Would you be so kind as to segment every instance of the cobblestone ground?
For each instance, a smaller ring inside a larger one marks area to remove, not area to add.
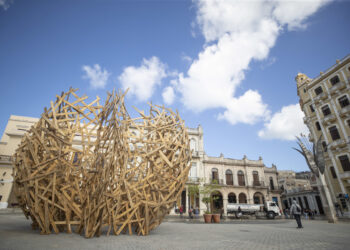
[[[54,234],[48,235],[40,235],[38,231],[31,230],[30,221],[26,220],[24,216],[20,214],[0,214],[0,249],[12,250],[23,249],[85,249],[164,249],[168,250],[173,249],[252,249],[256,250],[261,249],[319,249],[349,249],[350,241],[350,223],[346,223],[330,224],[325,221],[303,221],[304,229],[296,229],[296,224],[294,220],[273,220],[235,221],[231,223],[215,224],[208,224],[170,221],[162,223],[158,228],[152,231],[149,236],[131,236],[127,235],[113,236],[108,236],[104,235],[98,238],[87,239],[75,233],[70,234],[62,233],[58,235]]]

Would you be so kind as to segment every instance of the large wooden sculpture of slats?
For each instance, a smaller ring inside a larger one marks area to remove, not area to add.
[[[73,88],[66,93],[62,93],[44,112],[39,120],[24,137],[15,154],[15,181],[18,200],[26,217],[32,219],[34,228],[40,228],[42,234],[64,231],[71,232],[73,226],[87,237],[99,236],[103,228],[107,228],[107,234],[113,233],[117,235],[124,232],[146,235],[153,229],[159,225],[181,193],[189,172],[191,156],[188,136],[184,124],[179,115],[163,107],[150,105],[150,112],[147,116],[143,111],[139,111],[140,118],[130,118],[124,104],[125,93],[113,93],[108,95],[105,105],[101,106],[98,98],[90,103],[86,102],[87,97],[78,97]]]

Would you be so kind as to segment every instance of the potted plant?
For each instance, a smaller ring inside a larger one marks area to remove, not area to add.
[[[220,219],[221,213],[219,210],[214,210],[212,216],[213,222],[216,223],[220,223]]]
[[[207,208],[203,216],[204,216],[204,219],[205,223],[211,223],[212,219],[212,214],[210,210],[210,206],[209,206],[214,199],[212,196],[212,192],[216,190],[217,188],[217,181],[216,183],[215,180],[210,184],[208,184],[201,187],[200,192],[203,195],[202,202],[206,204],[206,208]],[[220,213],[219,215],[219,220],[220,218]]]

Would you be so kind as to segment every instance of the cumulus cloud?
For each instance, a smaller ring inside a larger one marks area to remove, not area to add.
[[[86,65],[82,66],[82,70],[86,73],[83,76],[84,79],[88,79],[91,87],[96,89],[99,88],[104,88],[107,83],[110,73],[105,69],[102,70],[100,66],[101,65],[96,64],[92,67]]]
[[[173,103],[175,96],[174,89],[170,86],[169,86],[164,89],[162,94],[163,100],[167,105],[171,105]]]
[[[281,107],[283,108],[274,114],[269,122],[265,123],[264,129],[260,130],[258,133],[259,137],[266,139],[274,139],[291,140],[295,140],[295,136],[302,134],[308,134],[308,127],[304,124],[303,119],[304,115],[300,108],[299,104],[298,104]]]
[[[224,119],[228,121],[232,124],[236,124],[236,123],[240,122],[248,124],[253,124],[257,122],[261,117],[270,118],[270,112],[267,108],[267,105],[262,102],[261,95],[257,91],[247,90],[243,95],[238,98],[232,98],[227,106],[226,110],[223,114],[219,114],[218,119]]]
[[[139,101],[145,101],[149,99],[152,95],[154,91],[156,86],[161,84],[162,79],[167,76],[166,69],[166,65],[161,62],[157,57],[154,56],[149,59],[143,59],[141,64],[139,67],[131,66],[126,67],[118,78],[124,90],[129,89],[129,94],[135,95]]]
[[[327,3],[329,0],[317,0],[295,1],[273,0],[249,1],[213,0],[209,1],[201,0],[196,0],[195,4],[197,8],[196,22],[205,38],[204,48],[193,61],[186,73],[180,73],[175,85],[181,96],[181,100],[186,107],[197,112],[213,108],[223,108],[224,112],[218,115],[218,119],[224,119],[233,124],[240,122],[252,124],[267,117],[270,112],[257,91],[248,90],[241,96],[236,96],[236,90],[244,78],[250,64],[254,60],[261,61],[267,59],[271,48],[275,45],[276,40],[283,29],[294,29],[304,27],[306,19]],[[247,112],[246,116],[243,111]]]
[[[0,7],[1,7],[5,10],[7,10],[10,6],[10,4],[14,1],[10,0],[0,0]]]

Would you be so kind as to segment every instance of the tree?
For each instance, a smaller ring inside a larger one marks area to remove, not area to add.
[[[213,180],[213,182],[212,183],[203,185],[200,190],[200,193],[203,195],[202,202],[206,204],[207,209],[205,213],[208,214],[212,212],[209,206],[209,204],[213,201],[217,199],[212,196],[212,193],[218,189],[219,188],[217,180]]]

